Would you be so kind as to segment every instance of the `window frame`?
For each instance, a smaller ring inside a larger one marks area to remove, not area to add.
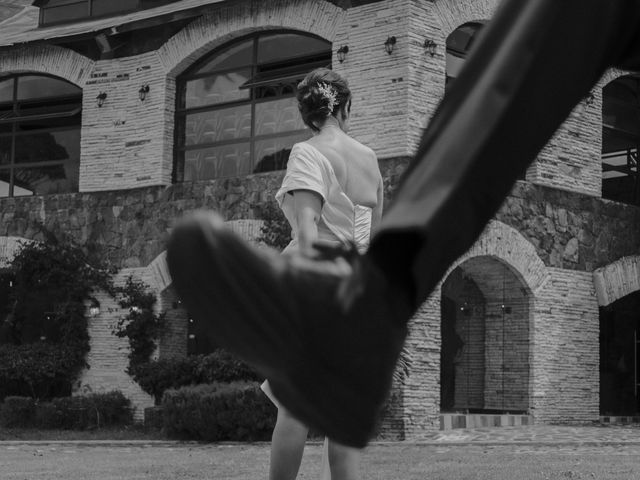
[[[173,184],[185,182],[184,177],[185,153],[189,151],[241,143],[245,142],[249,143],[249,153],[252,171],[242,176],[254,173],[259,161],[256,157],[256,142],[288,137],[306,132],[308,128],[259,135],[255,133],[256,125],[255,118],[257,105],[287,98],[295,98],[295,89],[290,93],[282,95],[258,98],[255,95],[255,89],[286,77],[278,76],[270,76],[265,80],[253,81],[259,76],[258,67],[284,65],[283,70],[292,72],[286,78],[303,77],[306,73],[294,74],[296,61],[306,61],[304,72],[323,66],[331,69],[332,57],[332,48],[331,43],[319,36],[310,33],[286,29],[276,29],[256,32],[225,43],[207,53],[200,58],[176,79],[176,90],[173,169],[171,178]],[[248,137],[216,141],[186,146],[186,118],[190,114],[221,110],[249,105],[251,113],[251,130]],[[195,107],[186,107],[185,97],[187,82],[194,80],[237,71],[244,69],[251,69],[251,78],[240,87],[240,89],[249,89],[249,98]],[[322,54],[291,57],[275,62],[258,64],[259,39],[279,34],[293,34],[313,38],[327,43],[327,49]],[[224,51],[249,40],[252,42],[251,63],[235,65],[232,67],[217,69],[204,73],[194,73]],[[214,177],[216,179],[231,178],[236,175]],[[286,64],[292,64],[288,69]]]
[[[8,172],[8,189],[7,196],[2,198],[15,198],[16,170],[33,169],[45,167],[65,166],[65,159],[53,160],[39,159],[35,161],[21,161],[17,159],[16,138],[25,136],[45,133],[81,130],[82,100],[83,93],[81,88],[63,78],[48,74],[36,72],[22,72],[1,76],[0,81],[12,80],[13,84],[12,89],[12,98],[10,102],[2,102],[2,105],[11,105],[10,114],[0,119],[0,127],[4,125],[10,125],[10,131],[0,131],[0,138],[11,138],[11,144],[9,154],[9,162],[5,164],[0,163],[0,172]],[[40,97],[36,100],[18,98],[18,85],[20,77],[29,77],[50,78],[57,81],[64,82],[76,88],[79,93],[47,97]],[[39,103],[37,102],[52,103],[61,101],[70,103],[70,107],[76,106],[65,111],[32,115],[19,115],[19,105]],[[36,121],[71,118],[76,116],[80,117],[77,125],[67,125],[37,128],[29,131],[18,131],[19,125],[32,121]]]
[[[602,134],[601,157],[601,175],[602,183],[601,192],[602,198],[623,203],[640,206],[640,170],[639,166],[640,148],[640,76],[631,74],[619,77],[603,87],[601,130]],[[608,108],[615,110],[615,106],[638,112],[638,124],[635,132],[625,129],[620,125],[606,122],[605,112]],[[635,81],[634,90],[630,92],[635,99],[635,105],[623,100],[614,94],[608,95],[607,88],[616,82],[621,83],[614,88],[632,88],[626,83],[631,80]],[[615,138],[628,140],[626,148],[610,149],[611,145],[606,142]],[[606,175],[613,172],[614,176]],[[612,163],[615,158],[618,163]]]
[[[38,25],[40,28],[95,19],[99,19],[128,14],[135,12],[154,8],[178,1],[179,0],[130,0],[130,2],[136,6],[103,14],[93,14],[95,8],[94,3],[104,0],[56,0],[52,6],[51,1],[41,0],[33,3],[40,8]],[[68,6],[85,4],[85,14],[80,16],[74,16],[53,21],[46,21],[45,19],[48,11]]]

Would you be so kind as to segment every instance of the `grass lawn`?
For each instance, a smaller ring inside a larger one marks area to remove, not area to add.
[[[0,441],[37,441],[41,440],[54,441],[71,441],[94,440],[168,440],[160,431],[153,429],[146,429],[141,426],[128,426],[117,428],[105,428],[90,430],[50,430],[19,428],[6,428],[0,427]]]
[[[520,445],[484,446],[419,445],[403,443],[370,445],[363,453],[360,479],[373,480],[632,480],[640,478],[640,463],[637,446],[591,446],[587,445],[553,446]],[[226,480],[262,480],[267,478],[269,459],[269,445],[265,443],[229,444],[199,444],[123,445],[92,446],[88,445],[4,445],[0,444],[0,477],[4,480],[197,480],[205,479]],[[319,478],[322,448],[321,442],[307,445],[298,480],[313,480]]]

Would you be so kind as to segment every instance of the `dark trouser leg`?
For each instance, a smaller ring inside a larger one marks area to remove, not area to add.
[[[416,306],[426,298],[451,263],[472,245],[501,204],[515,182],[581,98],[586,95],[607,67],[614,65],[640,66],[637,34],[640,27],[640,2],[633,0],[511,0],[504,3],[483,33],[479,43],[426,130],[417,155],[405,174],[394,200],[383,218],[381,228],[372,241],[370,256],[392,277],[410,291]]]

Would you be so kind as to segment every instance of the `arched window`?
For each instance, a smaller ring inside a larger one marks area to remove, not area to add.
[[[478,21],[476,22],[470,22],[462,25],[453,31],[446,39],[446,78],[447,84],[459,75],[461,69],[464,64],[465,60],[474,44],[486,21]]]
[[[250,174],[285,168],[291,146],[295,143],[309,138],[311,134],[300,118],[295,97],[297,83],[313,68],[331,66],[331,43],[310,35],[286,32],[263,32],[226,45],[203,58],[178,79],[174,182],[203,180]]]
[[[69,82],[48,76],[29,74],[0,76],[0,197],[72,192],[78,192],[82,90]]]
[[[602,197],[612,200],[640,205],[640,179],[638,169],[638,148],[640,144],[640,77],[628,75],[617,79],[605,86],[603,90],[603,101],[602,168],[603,175],[602,190]]]

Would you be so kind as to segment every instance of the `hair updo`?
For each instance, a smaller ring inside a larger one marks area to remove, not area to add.
[[[319,68],[310,72],[297,86],[297,97],[299,110],[305,124],[314,131],[319,131],[320,127],[330,115],[337,117],[338,113],[343,114],[350,109],[351,92],[347,81],[337,73],[327,68]],[[327,89],[335,96],[335,100],[328,94]]]

